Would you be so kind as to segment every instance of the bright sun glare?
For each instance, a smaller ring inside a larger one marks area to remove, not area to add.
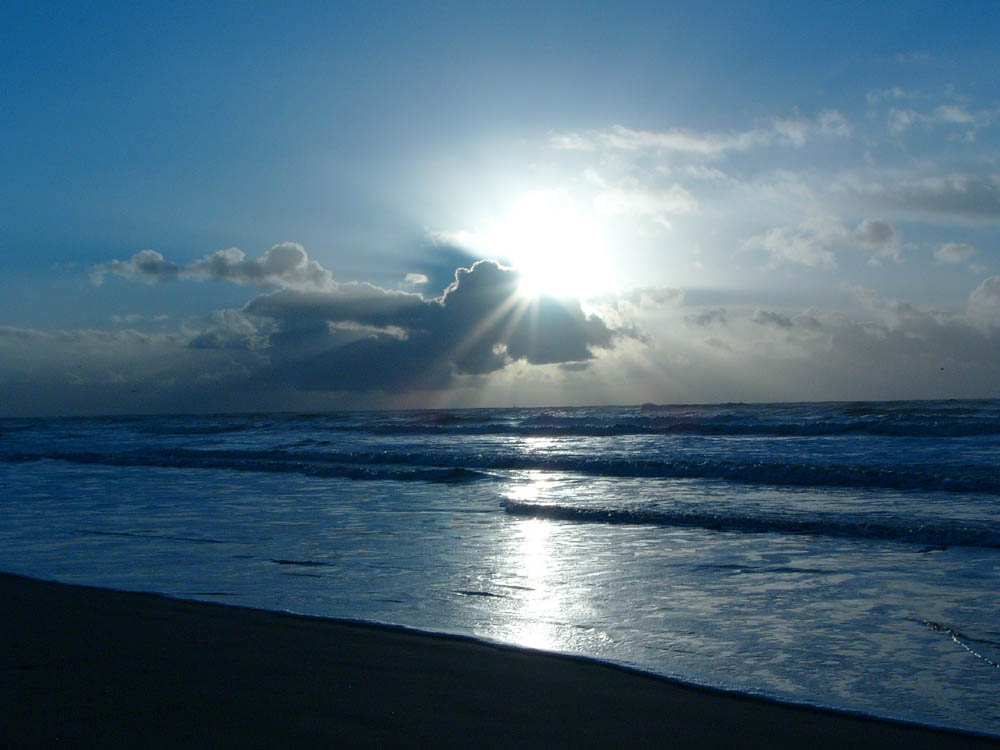
[[[524,193],[503,218],[491,224],[482,237],[484,248],[496,257],[508,259],[521,273],[521,294],[532,297],[544,294],[560,297],[586,297],[609,291],[615,287],[616,277],[607,251],[604,227],[594,216],[581,210],[565,190],[537,190]]]

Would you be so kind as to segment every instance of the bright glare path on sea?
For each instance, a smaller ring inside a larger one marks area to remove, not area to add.
[[[494,480],[453,483],[343,479],[287,473],[39,461],[1,463],[0,569],[43,577],[267,608],[402,624],[434,631],[464,633],[519,645],[590,655],[705,684],[1000,734],[1000,645],[997,550],[984,547],[938,546],[822,534],[738,533],[697,525],[579,522],[504,512],[503,502],[590,508],[657,509],[668,513],[737,511],[777,523],[876,509],[871,522],[905,511],[911,497],[892,490],[781,488],[703,480],[602,477],[560,470],[493,470]],[[505,439],[509,450],[537,456],[588,452],[614,457],[594,440]],[[969,494],[953,517],[977,528],[997,512],[991,496]],[[920,511],[934,523],[952,497],[940,492]],[[618,452],[643,451],[643,438],[615,441]],[[928,622],[952,628],[974,654]],[[433,442],[424,439],[416,456],[424,456]],[[480,447],[465,439],[462,456]]]

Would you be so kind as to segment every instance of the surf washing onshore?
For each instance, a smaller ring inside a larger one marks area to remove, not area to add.
[[[237,415],[0,420],[0,570],[32,577],[325,617],[371,621],[601,659],[702,686],[758,696],[1000,736],[1000,470],[1000,401],[913,402],[459,410],[431,412]],[[279,630],[304,620],[141,597],[132,614],[145,624],[172,607],[212,621],[262,617]],[[53,631],[48,660],[16,657],[7,678],[28,686],[32,672],[44,673],[69,643]],[[105,593],[53,587],[44,601],[18,594],[33,618],[62,597],[104,597]],[[420,646],[420,658],[446,666],[440,638]],[[275,665],[285,682],[314,679],[290,665]],[[719,711],[720,692],[694,690]],[[92,631],[113,627],[95,611]],[[361,629],[373,643],[391,631]],[[47,587],[6,578],[5,586]]]

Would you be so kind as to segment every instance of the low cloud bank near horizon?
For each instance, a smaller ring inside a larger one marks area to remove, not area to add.
[[[857,310],[849,313],[756,304],[701,306],[687,303],[682,289],[632,289],[598,298],[587,311],[579,300],[527,299],[518,294],[518,272],[488,260],[457,269],[451,284],[436,298],[361,282],[340,282],[288,242],[255,261],[227,251],[184,266],[140,253],[129,260],[102,264],[105,273],[160,283],[215,279],[266,290],[239,307],[183,320],[121,315],[109,329],[45,330],[0,326],[0,415],[237,411],[483,405],[527,404],[829,400],[1000,396],[995,375],[1000,369],[1000,276],[987,277],[970,292],[965,310],[936,310],[880,297],[868,289],[856,289]]]
[[[630,333],[611,329],[599,315],[585,313],[577,299],[527,298],[519,293],[520,272],[485,259],[453,271],[451,282],[439,297],[426,297],[416,292],[386,289],[366,282],[338,282],[296,243],[276,245],[256,261],[235,248],[215,252],[183,267],[145,249],[126,261],[110,261],[90,270],[93,283],[100,285],[108,274],[159,284],[182,280],[217,280],[272,290],[251,299],[242,309],[217,311],[199,323],[200,330],[189,338],[187,348],[202,350],[248,351],[266,359],[267,365],[256,368],[259,381],[311,391],[393,391],[447,388],[456,378],[487,375],[520,361],[532,365],[560,364],[585,369],[598,350],[611,350],[616,338]],[[403,285],[413,286],[414,275],[427,280],[426,275],[410,273]]]

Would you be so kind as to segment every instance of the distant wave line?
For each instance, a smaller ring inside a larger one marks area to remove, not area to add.
[[[50,459],[84,464],[300,473],[307,476],[369,480],[408,480],[452,483],[499,479],[494,471],[550,471],[611,478],[689,479],[722,480],[747,484],[800,487],[868,488],[966,493],[1000,493],[1000,474],[991,467],[976,465],[946,466],[931,470],[910,466],[746,459],[667,459],[628,457],[594,457],[576,454],[567,455],[433,451],[291,451],[282,449],[229,451],[225,450],[161,449],[154,454],[72,451],[16,452],[1,455],[4,461],[13,463]]]

